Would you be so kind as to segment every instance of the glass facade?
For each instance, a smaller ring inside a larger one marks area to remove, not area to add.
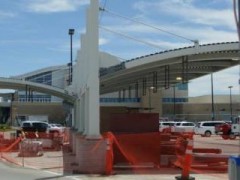
[[[51,102],[51,95],[44,94],[35,92],[34,93],[30,93],[26,94],[26,91],[19,91],[18,94],[18,100],[21,102]],[[52,85],[52,73],[53,72],[50,71],[46,72],[38,74],[31,76],[25,78],[26,81],[29,81],[38,83],[48,85]]]
[[[140,98],[100,98],[100,103],[117,103],[121,102],[130,103],[136,103],[140,102]]]
[[[175,98],[175,102],[178,103],[184,103],[188,102],[188,98]],[[165,103],[174,103],[174,98],[162,98],[162,102]]]
[[[43,84],[52,85],[52,73],[50,72],[46,72],[44,73],[39,74],[32,76],[28,77],[24,80],[29,81]]]
[[[180,83],[176,85],[177,89],[180,90],[188,90],[188,84],[186,83],[182,84],[184,83]]]
[[[39,94],[36,94],[32,95],[28,97],[25,96],[27,95],[19,95],[19,101],[22,102],[32,102],[30,101],[35,102],[51,102],[51,95]]]

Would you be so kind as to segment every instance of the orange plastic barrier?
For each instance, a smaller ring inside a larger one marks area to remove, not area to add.
[[[178,157],[182,159],[180,161],[182,169],[182,173],[181,176],[177,176],[176,179],[179,180],[193,180],[196,178],[190,177],[190,172],[192,161],[193,145],[193,134],[189,134],[188,137],[184,137],[181,139],[181,143],[183,143],[187,142],[187,144],[185,154],[183,157]]]
[[[4,137],[4,132],[0,132],[0,139],[3,139]]]
[[[106,164],[105,171],[106,175],[110,175],[112,173],[113,167],[113,149],[114,135],[112,133],[108,132],[109,133],[104,134],[104,137],[107,141],[106,156]]]
[[[132,165],[141,165],[145,163],[153,163],[153,164],[158,166],[159,164],[159,160],[161,153],[161,148],[160,144],[161,140],[161,137],[159,133],[143,133],[141,134],[121,134],[115,135],[115,139],[113,147],[114,155],[114,164],[121,163],[129,163]]]
[[[0,148],[0,152],[8,152],[21,141],[21,137],[18,138],[11,144],[7,147],[3,148]]]

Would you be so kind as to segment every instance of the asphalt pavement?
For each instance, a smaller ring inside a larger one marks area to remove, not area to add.
[[[51,180],[49,179],[56,180],[54,179],[63,180],[69,180],[73,179],[71,177],[67,177],[60,174],[53,173],[51,172],[45,171],[29,168],[17,166],[9,163],[4,162],[0,162],[0,172],[1,176],[0,179],[3,180]]]
[[[176,176],[180,176],[179,172],[171,172],[167,169],[164,169],[160,171],[156,172],[152,171],[151,173],[143,173],[137,174],[130,172],[132,173],[126,173],[129,171],[120,172],[122,171],[116,172],[112,175],[108,176],[101,175],[87,174],[75,174],[71,175],[67,174],[66,175],[59,173],[37,169],[35,169],[24,167],[17,166],[6,162],[0,162],[0,171],[1,177],[0,179],[7,180],[97,180],[133,180],[174,180]],[[227,180],[229,176],[225,173],[223,174],[191,174],[191,176],[195,178],[197,180]]]

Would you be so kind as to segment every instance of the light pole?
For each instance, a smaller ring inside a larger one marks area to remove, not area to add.
[[[69,29],[70,41],[70,60],[69,75],[69,86],[72,82],[72,74],[73,70],[72,55],[72,37],[74,33],[74,29]]]
[[[174,102],[173,107],[173,112],[174,118],[175,120],[176,110],[176,91],[175,87],[176,87],[174,84],[173,89],[173,104]]]
[[[11,100],[10,109],[10,114],[11,126],[13,126],[13,105],[14,95],[12,92],[11,96]]]
[[[215,115],[214,102],[214,97],[213,84],[213,75],[211,72],[211,98],[212,100],[211,104],[212,108],[212,120],[215,120]]]
[[[152,109],[151,100],[151,93],[155,87],[151,86],[150,88],[149,86],[149,113],[151,113],[151,107]]]
[[[232,95],[231,88],[233,88],[233,86],[228,86],[228,87],[230,90],[230,114],[231,122],[233,120],[232,115]]]

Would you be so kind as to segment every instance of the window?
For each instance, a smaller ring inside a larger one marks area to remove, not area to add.
[[[221,122],[206,122],[205,124],[204,122],[202,126],[208,126],[208,127],[212,126],[212,127],[223,123]]]
[[[195,124],[193,123],[183,123],[183,126],[195,126]]]
[[[39,83],[50,85],[52,84],[52,76],[51,72],[47,72],[39,74],[26,78],[26,80]]]
[[[31,127],[31,124],[29,123],[23,123],[22,127]]]
[[[203,123],[202,127],[203,126],[213,126],[212,123]]]

